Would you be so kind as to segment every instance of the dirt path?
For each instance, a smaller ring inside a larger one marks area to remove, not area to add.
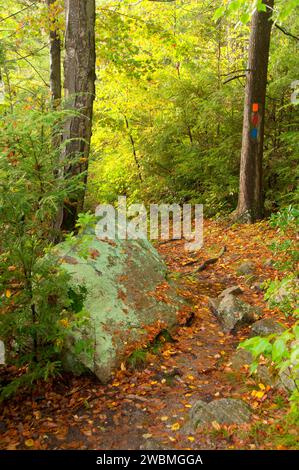
[[[233,427],[222,430],[215,427],[212,431],[198,430],[194,432],[187,431],[188,418],[192,404],[199,399],[207,401],[223,397],[237,397],[251,401],[250,391],[254,385],[252,379],[233,373],[230,367],[230,358],[240,340],[248,335],[248,329],[244,329],[236,336],[224,334],[207,306],[209,296],[216,296],[225,288],[237,284],[244,288],[244,299],[263,308],[265,315],[271,314],[265,307],[262,292],[256,292],[247,285],[248,279],[236,276],[235,265],[247,259],[255,262],[257,281],[277,274],[273,269],[262,267],[263,262],[269,255],[262,240],[272,238],[272,233],[263,223],[254,227],[227,228],[212,222],[205,222],[205,248],[198,254],[199,262],[191,266],[186,265],[190,259],[190,253],[184,251],[182,240],[161,245],[159,249],[171,271],[182,272],[191,271],[204,260],[216,254],[222,246],[227,245],[227,251],[217,264],[209,267],[195,278],[183,277],[180,283],[181,294],[189,300],[194,313],[193,324],[181,328],[174,337],[174,342],[165,342],[157,354],[150,354],[147,363],[139,370],[120,370],[109,385],[101,386],[92,378],[69,379],[69,383],[58,382],[21,399],[10,401],[6,404],[0,430],[2,434],[1,449],[20,449],[24,448],[45,449],[178,449],[258,448],[266,447],[266,443],[261,444],[256,437],[247,437]],[[275,409],[265,402],[256,404],[253,421],[271,423]]]

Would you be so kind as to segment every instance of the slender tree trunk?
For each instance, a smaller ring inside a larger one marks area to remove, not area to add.
[[[263,3],[268,7],[266,12],[259,11],[254,13],[252,20],[249,48],[249,54],[247,80],[245,98],[243,128],[242,147],[240,167],[240,181],[239,198],[237,212],[237,218],[245,222],[252,222],[263,217],[262,163],[263,157],[264,129],[265,107],[270,41],[272,23],[271,18],[274,0],[264,0]]]
[[[59,34],[56,27],[56,21],[51,7],[55,2],[57,0],[47,0],[48,10],[49,8],[50,26],[50,34],[49,32],[50,40],[50,86],[52,103],[54,108],[60,105],[61,97],[61,42]]]
[[[130,129],[128,118],[125,114],[124,117],[126,127],[130,141],[131,144],[133,157],[138,171],[138,175],[140,182],[143,182],[140,163],[137,154],[137,152],[134,139]]]
[[[78,176],[78,188],[64,204],[61,225],[62,230],[70,231],[74,229],[78,213],[83,209],[87,178],[88,162],[92,129],[93,102],[95,95],[95,0],[66,0],[66,25],[64,75],[65,83],[64,83],[66,107],[79,113],[69,118],[65,126],[63,138],[65,145],[63,157],[65,164],[65,178],[72,178]]]

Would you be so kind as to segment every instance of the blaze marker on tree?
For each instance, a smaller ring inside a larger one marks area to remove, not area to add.
[[[259,108],[259,104],[257,103],[253,103],[252,106],[252,113],[253,111],[251,122],[254,127],[252,128],[250,133],[252,138],[256,140],[258,138],[259,132],[258,127],[260,119],[259,118],[259,112],[258,114]]]

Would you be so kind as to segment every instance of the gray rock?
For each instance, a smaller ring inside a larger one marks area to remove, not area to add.
[[[230,332],[239,328],[245,325],[251,324],[256,321],[261,317],[262,313],[258,307],[254,307],[250,305],[238,298],[231,294],[229,294],[222,298],[209,298],[209,305],[211,310],[219,321],[222,327],[224,332]]]
[[[266,336],[277,333],[282,333],[286,328],[281,324],[277,322],[272,319],[261,319],[253,324],[251,327],[251,332],[253,336]]]
[[[287,370],[279,373],[278,378],[277,387],[287,392],[287,393],[291,393],[296,390],[299,384],[299,372],[297,369],[297,376],[296,383],[293,376],[291,375],[289,370]]]
[[[183,301],[176,293],[175,287],[168,283],[167,289],[163,291],[163,299],[156,295],[156,287],[166,282],[165,278],[167,270],[164,262],[148,240],[116,240],[112,242],[101,240],[92,235],[86,250],[90,255],[86,258],[81,256],[79,250],[75,248],[71,248],[66,244],[60,244],[56,248],[60,257],[64,260],[63,267],[71,276],[71,285],[77,293],[79,287],[84,289],[79,310],[86,312],[87,322],[76,330],[71,332],[68,341],[65,365],[75,373],[81,372],[78,364],[90,370],[103,382],[107,382],[111,377],[113,373],[127,358],[127,351],[132,350],[132,346],[138,344],[145,344],[148,340],[147,326],[157,326],[157,335],[162,329],[173,330],[178,324],[178,317],[179,309],[183,307]],[[78,351],[78,344],[81,348],[82,340],[90,345],[90,351]]]
[[[252,354],[248,351],[242,348],[240,348],[232,355],[231,360],[231,366],[233,370],[238,371],[239,371],[246,366],[250,366],[253,361],[253,357]]]
[[[277,386],[277,377],[272,372],[268,366],[264,364],[259,364],[256,373],[256,378],[257,378],[259,382],[263,383],[264,385],[268,385],[274,388],[275,387]]]
[[[289,279],[285,281],[284,281],[280,287],[275,293],[272,298],[273,301],[277,304],[283,303],[284,301],[288,299],[293,300],[296,302],[298,301],[299,285],[299,280],[297,279]]]
[[[213,400],[209,403],[206,403],[201,400],[195,403],[190,413],[190,418],[191,426],[196,429],[200,425],[214,422],[215,421],[220,424],[241,424],[249,422],[251,418],[251,410],[247,404],[241,400],[228,398]]]
[[[242,294],[243,291],[240,286],[233,286],[224,290],[219,294],[218,298],[222,298],[229,294],[236,295]]]
[[[295,391],[299,386],[299,359],[295,356],[291,361],[290,367],[284,370],[279,372],[278,377],[279,381],[279,385],[288,393]],[[297,339],[291,343],[291,347],[293,351],[299,350],[299,340]]]
[[[248,262],[244,262],[238,266],[237,270],[237,274],[240,275],[246,275],[253,274],[253,273],[255,270],[255,264],[249,261]]]
[[[248,351],[242,348],[240,348],[232,355],[231,360],[231,366],[234,371],[238,372],[242,371],[243,368],[248,367],[253,363],[253,358],[252,354]],[[266,385],[270,385],[272,387],[276,386],[277,380],[268,367],[263,364],[259,364],[256,372],[254,376],[258,381]]]

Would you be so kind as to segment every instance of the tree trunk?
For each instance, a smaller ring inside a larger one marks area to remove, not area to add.
[[[64,75],[65,83],[64,82],[66,108],[80,113],[69,118],[65,126],[63,138],[65,145],[63,153],[63,159],[65,166],[65,178],[71,178],[78,177],[78,183],[77,188],[65,202],[63,210],[61,225],[62,230],[70,231],[74,229],[78,213],[83,209],[87,178],[88,162],[92,129],[93,102],[95,95],[95,0],[66,0],[66,25]]]
[[[50,28],[50,34],[49,32],[50,40],[50,85],[52,104],[55,109],[60,103],[61,99],[61,43],[59,33],[56,28],[56,23],[54,13],[51,9],[51,7],[55,2],[57,0],[47,0],[48,10],[49,8]]]
[[[237,212],[237,218],[243,221],[252,223],[263,216],[262,162],[263,158],[264,129],[265,107],[270,41],[272,23],[271,18],[274,0],[264,0],[263,3],[268,7],[266,12],[258,11],[254,13],[252,20],[249,48],[249,54],[247,78],[245,97],[243,128],[241,160],[240,165],[240,179],[239,198]]]

